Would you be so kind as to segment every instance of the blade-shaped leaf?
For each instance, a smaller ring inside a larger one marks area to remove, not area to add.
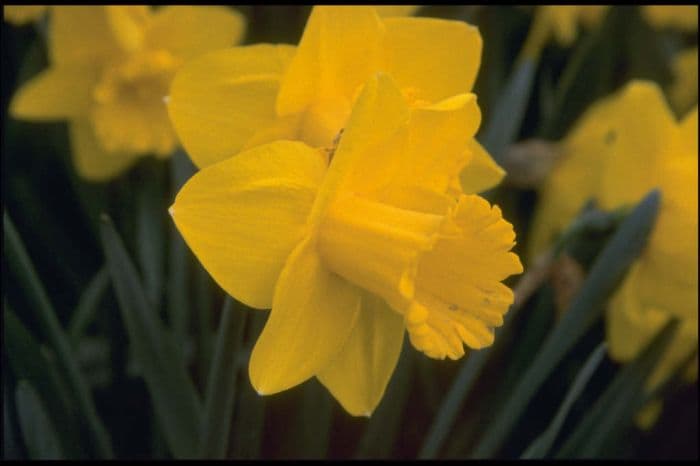
[[[172,221],[168,224],[170,235],[167,286],[167,309],[170,324],[177,339],[185,339],[189,323],[190,309],[188,305],[190,296],[187,284],[189,263],[187,259],[187,249],[184,240]],[[170,167],[171,201],[188,178],[193,174],[195,170],[190,160],[182,150],[178,150],[172,155]]]
[[[491,115],[482,133],[481,139],[485,148],[489,151],[495,161],[500,163],[505,149],[517,138],[530,97],[534,77],[537,67],[537,61],[527,58],[518,62],[511,74],[495,105]]]
[[[400,431],[401,425],[401,420],[411,387],[411,379],[414,373],[414,359],[412,353],[412,346],[404,342],[396,370],[390,381],[385,395],[372,416],[369,420],[367,426],[358,446],[356,454],[356,459],[364,459],[371,458],[382,459],[390,457],[397,435]]]
[[[121,312],[137,362],[141,369],[152,400],[157,418],[173,455],[178,458],[195,458],[197,450],[197,442],[201,417],[201,408],[197,395],[173,340],[163,327],[155,312],[151,309],[133,263],[127,254],[121,239],[107,216],[103,216],[100,229],[101,237],[108,266]]]
[[[586,361],[577,375],[551,423],[543,433],[537,437],[522,455],[521,458],[526,459],[544,458],[549,451],[562,427],[567,416],[573,404],[579,397],[583,391],[591,377],[603,359],[607,347],[604,341],[595,349]]]
[[[596,457],[605,445],[616,441],[625,428],[631,424],[634,415],[644,402],[645,396],[644,383],[647,378],[671,341],[679,322],[675,319],[669,321],[639,355],[630,363],[623,367],[607,389],[580,423],[556,455],[557,458],[589,458]]]
[[[66,381],[75,397],[78,408],[87,425],[92,441],[101,457],[111,458],[113,454],[110,440],[107,431],[99,418],[88,386],[83,376],[80,372],[77,360],[67,337],[58,320],[52,306],[40,281],[18,234],[7,213],[3,213],[4,246],[5,258],[9,268],[17,278],[17,282],[22,289],[36,315],[45,337],[50,343],[56,354],[58,363],[65,375]]]
[[[49,417],[43,403],[31,384],[25,380],[20,380],[17,385],[15,393],[15,399],[19,424],[30,459],[65,459],[61,446],[54,424]]]
[[[462,365],[429,430],[418,457],[422,459],[428,459],[435,458],[448,435],[465,399],[487,359],[490,352],[486,349],[478,351],[473,351]]]
[[[71,318],[68,328],[68,334],[74,345],[79,341],[89,324],[92,322],[100,304],[101,299],[108,288],[110,283],[109,273],[106,267],[102,267],[90,282],[81,296],[78,304]]]
[[[237,375],[239,367],[237,361],[242,341],[246,314],[242,309],[233,309],[233,300],[227,296],[223,308],[214,355],[208,380],[204,404],[204,412],[199,441],[199,454],[200,458],[219,459],[225,458],[228,444],[231,419],[236,392]]]
[[[594,323],[599,317],[607,299],[623,279],[629,267],[642,251],[657,216],[661,196],[659,191],[655,190],[646,196],[625,219],[593,264],[588,275],[579,292],[573,300],[561,320],[543,344],[528,369],[512,392],[513,394],[496,414],[473,453],[474,457],[480,458],[492,456],[518,420],[529,402],[550,373],[579,339]]]
[[[149,300],[152,309],[158,310],[160,307],[163,283],[164,246],[163,240],[165,231],[164,223],[166,212],[162,204],[162,192],[160,170],[159,171],[152,161],[141,166],[143,175],[148,181],[137,186],[137,240],[138,257],[143,277],[143,285]]]
[[[266,404],[265,397],[258,395],[252,387],[247,376],[247,369],[250,357],[250,351],[261,332],[267,317],[263,312],[253,312],[249,321],[248,340],[246,344],[245,362],[242,366],[246,375],[238,396],[234,412],[233,435],[231,450],[231,457],[237,459],[252,459],[259,458],[265,419]]]

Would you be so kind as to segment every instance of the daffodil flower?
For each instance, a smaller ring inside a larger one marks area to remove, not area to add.
[[[563,47],[570,47],[578,37],[579,23],[589,28],[597,26],[609,9],[610,5],[544,5],[536,8],[535,16],[521,53],[522,58],[537,59],[550,38],[554,37],[558,44]]]
[[[185,61],[210,50],[229,46],[240,39],[245,26],[240,15],[228,8],[176,6],[152,10],[146,6],[54,6],[52,10],[49,33],[50,68],[20,88],[12,101],[10,111],[13,117],[38,121],[68,120],[75,166],[81,175],[92,180],[108,179],[123,171],[139,157],[151,153],[159,157],[168,157],[177,145],[177,139],[170,124],[164,100],[174,73]]]
[[[37,20],[47,11],[48,7],[47,5],[3,5],[4,19],[12,24],[19,26],[24,25]]]
[[[659,216],[646,248],[609,304],[606,329],[610,355],[621,363],[633,359],[673,315],[682,321],[678,333],[650,377],[648,386],[656,386],[670,375],[675,367],[698,346],[698,214],[698,152],[697,107],[678,123],[657,85],[645,82],[633,82],[619,93],[596,104],[583,116],[571,133],[561,144],[562,160],[541,191],[541,198],[534,222],[530,253],[541,251],[572,219],[587,199],[593,198],[606,210],[634,204],[652,188],[661,188],[662,202]],[[688,368],[688,377],[697,379],[697,358]]]
[[[413,107],[425,107],[457,94],[470,92],[479,68],[482,44],[479,30],[463,22],[429,18],[381,17],[374,8],[358,6],[318,6],[313,9],[298,47],[261,44],[213,52],[184,66],[175,77],[171,89],[169,107],[170,116],[183,145],[197,166],[205,167],[234,155],[243,149],[280,139],[300,140],[314,147],[331,147],[336,136],[345,125],[361,88],[369,77],[380,71],[390,74]],[[473,138],[468,145],[474,154],[474,167],[468,184],[481,179],[483,188],[497,183],[505,174]]]
[[[698,102],[698,46],[677,53],[672,62],[672,70],[674,78],[673,82],[669,90],[669,98],[675,109],[681,113],[684,113]]]
[[[270,317],[252,352],[249,368],[251,383],[260,394],[273,394],[316,376],[352,415],[369,415],[379,402],[398,359],[406,329],[412,345],[432,358],[460,358],[465,346],[480,348],[493,344],[493,328],[501,325],[514,293],[500,281],[523,270],[517,256],[509,251],[514,244],[514,230],[501,216],[500,210],[475,194],[480,184],[458,188],[457,177],[462,169],[469,170],[474,156],[464,149],[480,124],[480,115],[474,94],[459,94],[433,104],[411,109],[396,81],[384,73],[370,79],[358,99],[335,148],[327,151],[296,141],[279,141],[257,146],[199,171],[180,191],[171,210],[176,225],[195,254],[221,287],[245,304],[255,308],[271,308]]]
[[[698,5],[645,5],[640,8],[642,8],[642,14],[647,21],[654,27],[658,29],[669,28],[674,28],[690,32],[698,30]]]

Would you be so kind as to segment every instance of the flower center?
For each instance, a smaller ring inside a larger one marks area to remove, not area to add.
[[[175,145],[175,137],[171,130],[164,101],[174,74],[182,61],[165,50],[151,50],[138,52],[113,62],[105,67],[98,83],[93,90],[94,105],[92,115],[96,134],[107,151],[123,151],[140,153],[150,151],[158,153],[169,153]]]
[[[318,250],[327,267],[354,284],[383,298],[397,312],[402,314],[413,345],[431,357],[457,359],[464,354],[464,343],[473,348],[482,348],[493,343],[493,328],[502,324],[504,315],[513,299],[512,291],[500,282],[510,274],[522,272],[517,256],[509,252],[514,238],[512,226],[503,220],[498,207],[491,207],[487,201],[475,195],[462,195],[442,214],[418,212],[350,195],[333,202],[318,230]]]
[[[165,50],[158,50],[139,53],[107,66],[103,71],[101,78],[93,92],[93,96],[97,104],[107,104],[122,100],[134,100],[151,101],[162,100],[167,95],[170,82],[181,61]]]

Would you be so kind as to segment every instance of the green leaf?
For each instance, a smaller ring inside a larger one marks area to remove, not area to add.
[[[162,203],[162,192],[160,171],[153,161],[149,161],[141,165],[143,177],[149,181],[136,185],[137,195],[137,252],[143,276],[143,284],[151,306],[156,312],[160,307],[162,292],[163,280],[164,247],[163,240],[165,231],[164,224],[164,216],[168,214]]]
[[[676,319],[669,321],[639,355],[630,363],[623,367],[613,381],[556,454],[556,458],[590,458],[598,456],[604,446],[615,442],[620,439],[621,435],[631,423],[634,415],[642,405],[645,400],[645,394],[644,383],[650,374],[670,343],[679,323]]]
[[[490,351],[485,349],[478,351],[472,351],[460,369],[431,426],[418,456],[419,459],[432,459],[436,457],[445,440],[448,436],[456,418],[459,413],[465,398],[471,389],[488,358]]]
[[[172,221],[170,221],[169,228],[170,233],[167,287],[167,308],[170,324],[179,342],[186,338],[190,315],[188,284],[187,280],[188,274],[187,248],[182,237]],[[172,155],[170,167],[171,201],[173,201],[178,191],[195,170],[187,155],[182,150],[178,150]]]
[[[9,391],[9,383],[7,375],[3,373],[3,421],[2,444],[2,460],[17,460],[23,457],[13,422],[15,417],[12,408]]]
[[[298,415],[295,420],[296,427],[294,441],[294,456],[303,459],[324,459],[327,453],[329,442],[334,404],[335,403],[328,391],[317,379],[313,378],[303,384],[301,402],[298,407]]]
[[[512,395],[496,414],[473,453],[474,457],[481,458],[493,455],[518,420],[532,398],[551,372],[580,338],[595,322],[599,317],[607,299],[621,282],[630,266],[642,251],[656,219],[661,198],[659,190],[652,190],[635,208],[624,221],[596,259],[581,289],[565,312],[563,317],[543,344],[526,372],[512,391]]]
[[[87,425],[91,439],[101,457],[111,458],[113,454],[110,440],[107,431],[98,416],[87,384],[79,369],[78,363],[70,343],[57,318],[52,306],[28,256],[19,236],[6,212],[3,213],[3,222],[5,259],[9,269],[17,278],[17,282],[27,298],[45,336],[50,343],[57,356],[59,365],[64,374],[70,390],[74,394],[78,408]]]
[[[537,62],[530,59],[524,59],[515,64],[515,69],[510,76],[493,109],[492,114],[483,131],[481,139],[485,147],[497,163],[501,163],[504,152],[509,145],[516,140],[529,102],[534,78],[537,67]]]
[[[602,360],[605,354],[607,348],[604,341],[593,351],[578,373],[551,423],[541,435],[537,437],[521,456],[522,459],[535,459],[544,458],[549,451],[561,429],[568,414],[573,404],[579,397]]]
[[[17,408],[18,421],[21,429],[24,441],[31,459],[64,459],[64,455],[53,423],[49,417],[40,398],[30,383],[25,380],[20,380],[17,385],[15,393],[15,401]]]
[[[401,429],[401,421],[411,388],[411,382],[414,372],[414,356],[412,346],[404,341],[396,370],[389,383],[385,395],[367,424],[365,431],[359,443],[355,457],[359,459],[373,458],[378,459],[390,458],[396,438]]]
[[[265,397],[258,395],[252,387],[247,376],[241,388],[234,412],[233,439],[231,449],[231,457],[237,459],[255,459],[259,458],[265,419],[266,404]],[[251,313],[249,321],[249,339],[246,345],[247,350],[243,366],[247,372],[250,355],[250,351],[261,332],[267,317],[264,312],[256,311]]]
[[[558,85],[552,98],[551,105],[548,112],[542,119],[541,128],[539,132],[543,137],[550,138],[554,138],[557,121],[561,114],[567,99],[570,95],[572,87],[576,79],[588,79],[586,73],[582,73],[583,66],[589,58],[600,38],[600,34],[601,28],[596,28],[596,30],[586,35],[581,41],[577,41],[577,45],[572,52],[562,73],[558,80]]]
[[[203,385],[210,371],[209,367],[211,363],[214,347],[211,321],[212,317],[212,303],[213,281],[201,264],[197,263],[195,269],[195,300],[197,312],[197,340],[197,344],[196,348],[197,356],[197,368],[200,382],[204,391]]]
[[[174,342],[150,307],[133,263],[127,254],[121,239],[107,216],[103,216],[100,231],[108,267],[134,355],[145,379],[154,407],[156,415],[169,447],[176,458],[192,458],[196,456],[201,418],[201,407],[193,385],[188,375]]]
[[[78,448],[80,436],[78,428],[77,409],[77,402],[62,381],[57,368],[49,350],[38,343],[5,302],[3,315],[5,352],[9,362],[9,366],[17,379],[24,379],[37,388],[42,399],[46,400],[46,408],[51,418],[65,420],[65,426],[59,431],[64,453],[73,458],[86,458],[85,452]]]
[[[86,329],[93,320],[98,309],[102,298],[107,290],[110,282],[107,268],[103,267],[97,273],[90,282],[85,290],[82,294],[68,326],[68,335],[75,346],[83,336]]]
[[[207,459],[224,459],[227,451],[233,408],[236,392],[236,377],[238,370],[237,359],[242,343],[246,314],[242,309],[233,310],[233,300],[227,296],[223,307],[214,356],[209,375],[204,403],[204,411],[199,440],[199,457]]]

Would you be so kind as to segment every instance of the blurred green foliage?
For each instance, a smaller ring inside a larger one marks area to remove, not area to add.
[[[609,214],[604,222],[585,224],[561,240],[560,252],[570,255],[589,272],[581,294],[564,320],[556,317],[552,283],[544,283],[508,317],[492,348],[472,353],[461,361],[432,361],[406,345],[383,400],[371,419],[349,417],[315,379],[275,396],[258,397],[247,380],[247,358],[267,316],[224,296],[186,247],[166,212],[176,192],[195,170],[182,151],[166,162],[147,158],[115,182],[94,185],[79,179],[72,168],[65,124],[19,122],[8,117],[8,103],[15,89],[48,64],[41,25],[17,27],[2,23],[2,68],[3,328],[3,458],[198,458],[463,458],[471,456],[616,456],[630,458],[697,458],[697,384],[673,389],[660,419],[649,433],[636,430],[631,422],[651,360],[672,330],[667,329],[638,360],[622,369],[597,350],[604,339],[601,313],[604,296],[638,250],[615,250],[615,244],[630,246],[630,233],[653,221],[655,211],[648,198],[631,216]],[[647,78],[666,86],[670,80],[670,60],[674,53],[697,40],[696,36],[651,29],[633,6],[615,6],[599,28],[582,32],[572,49],[549,44],[538,63],[519,64],[515,61],[532,19],[531,8],[504,6],[429,6],[418,15],[464,20],[479,26],[485,45],[476,90],[484,118],[480,138],[497,157],[511,142],[535,136],[557,140],[593,101],[614,91],[632,78]],[[308,6],[236,6],[248,18],[247,43],[268,42],[298,43],[310,10]],[[502,187],[487,194],[516,228],[519,249],[525,244],[536,195],[533,191]],[[594,442],[603,431],[614,435],[617,442]]]

